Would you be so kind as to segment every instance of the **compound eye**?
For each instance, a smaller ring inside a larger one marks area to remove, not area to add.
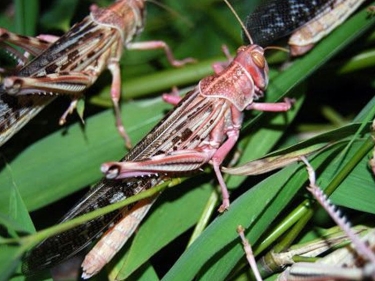
[[[263,54],[253,51],[255,52],[251,52],[251,57],[253,61],[256,65],[257,66],[261,68],[264,68],[266,63]]]

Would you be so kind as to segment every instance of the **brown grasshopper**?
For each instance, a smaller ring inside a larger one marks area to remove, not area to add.
[[[304,54],[310,50],[319,41],[342,23],[365,1],[363,0],[335,0],[332,4],[327,7],[324,11],[315,18],[300,28],[295,32],[292,35],[289,39],[288,43],[290,47],[290,51],[292,56],[299,56]]]
[[[301,56],[313,48],[315,44],[346,20],[365,0],[323,0],[309,1],[269,0],[264,2],[253,12],[248,17],[246,23],[248,30],[255,34],[255,42],[261,45],[266,45],[279,38],[292,34],[288,42],[292,56]]]
[[[4,29],[0,29],[0,44],[18,60],[18,67],[10,74],[5,74],[0,80],[0,146],[14,134],[46,105],[58,95],[68,95],[72,97],[72,102],[60,119],[60,124],[65,124],[67,115],[75,109],[78,101],[82,96],[83,92],[95,82],[100,74],[107,68],[112,74],[111,98],[113,102],[116,118],[116,124],[119,132],[124,138],[128,147],[130,147],[130,140],[121,121],[119,103],[121,92],[121,82],[119,62],[124,48],[131,49],[150,49],[163,48],[170,63],[174,66],[181,66],[186,63],[195,61],[189,58],[181,61],[175,60],[169,47],[162,41],[131,43],[132,39],[143,30],[145,5],[144,0],[119,0],[107,8],[102,8],[92,5],[90,15],[72,27],[69,31],[59,38],[47,35],[43,35],[36,38],[18,35]],[[15,49],[12,44],[24,49],[26,53],[22,54]],[[33,59],[28,59],[31,54]]]
[[[264,54],[264,49],[257,45],[252,44],[238,48],[236,57],[223,69],[216,68],[216,74],[205,78],[191,91],[123,158],[118,162],[110,162],[102,165],[102,171],[107,175],[64,217],[63,222],[109,204],[123,200],[144,190],[154,187],[169,178],[181,175],[187,172],[198,171],[205,164],[210,163],[213,167],[221,188],[223,200],[220,210],[224,212],[229,206],[229,195],[219,167],[226,156],[235,145],[238,138],[243,119],[243,111],[251,109],[276,112],[289,110],[292,103],[288,100],[278,103],[258,103],[253,101],[262,97],[268,83],[268,67]],[[88,278],[98,273],[111,259],[132,234],[153,203],[157,196],[150,198],[129,206],[122,210],[104,215],[85,224],[49,238],[39,244],[26,255],[23,267],[24,273],[30,273],[50,267],[74,255],[88,245],[90,241],[99,237],[106,231],[104,235],[86,257],[82,265],[84,278]]]

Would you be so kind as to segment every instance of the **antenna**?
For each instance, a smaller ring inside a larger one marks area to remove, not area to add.
[[[277,50],[282,51],[287,53],[291,53],[290,52],[287,48],[276,46],[267,46],[269,47],[265,47],[264,50],[264,51],[269,50]]]
[[[246,36],[249,40],[250,44],[253,44],[253,41],[250,35],[250,34],[236,12],[233,7],[228,1],[229,0],[224,0],[224,1],[230,9],[236,18],[237,20],[240,24],[242,28],[243,29]]]

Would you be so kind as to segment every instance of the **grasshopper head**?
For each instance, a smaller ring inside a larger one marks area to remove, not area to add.
[[[263,93],[268,84],[268,66],[263,54],[264,54],[264,50],[260,46],[252,44],[248,46],[243,46],[238,49],[236,56],[227,68],[218,74],[213,76],[207,77],[201,80],[199,84],[199,89],[203,97],[214,97],[227,99],[229,101],[240,111],[242,111],[250,105],[255,100],[263,96]]]
[[[251,45],[245,46],[240,47],[237,51],[237,55],[235,61],[240,64],[245,68],[248,73],[252,78],[255,86],[254,92],[256,96],[255,98],[261,97],[266,89],[268,84],[268,74],[269,70],[267,62],[264,56],[264,49],[258,45],[252,44]]]

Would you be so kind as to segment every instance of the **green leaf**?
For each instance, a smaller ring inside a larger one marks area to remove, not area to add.
[[[297,169],[296,165],[292,165],[283,170],[287,172],[275,174],[252,188],[231,204],[230,210],[217,218],[187,250],[180,258],[164,278],[162,280],[192,280],[198,273],[205,280],[222,280],[229,273],[227,269],[232,267],[236,264],[236,260],[231,259],[235,254],[238,260],[243,254],[239,238],[236,232],[237,226],[240,225],[250,229],[251,234],[250,239],[251,243],[255,243],[259,236],[275,217],[274,214],[280,212],[287,202],[292,198],[292,194],[298,190],[297,186],[292,189],[288,189],[284,186],[289,180],[291,176]],[[259,220],[260,215],[265,219]],[[184,274],[180,275],[183,270]],[[216,264],[218,261],[220,265]]]
[[[3,281],[10,280],[10,277],[14,272],[19,264],[21,258],[23,253],[22,252],[18,247],[9,245],[0,245],[0,273],[1,271],[0,280]]]
[[[192,183],[197,181],[186,181],[185,183],[175,188],[173,193],[167,191],[166,197],[161,204],[157,204],[155,210],[146,220],[138,232],[126,256],[119,262],[123,267],[116,277],[121,280],[126,279],[134,270],[138,268],[144,263],[153,255],[166,245],[183,233],[197,222],[202,212],[212,187],[206,184],[199,187],[192,187]],[[173,227],[166,227],[166,225],[173,225]]]
[[[6,227],[8,234],[13,237],[17,237],[17,232],[24,232],[31,233],[36,232],[32,222],[27,209],[18,191],[17,187],[14,184],[10,189],[9,199],[8,197],[9,202],[5,203],[3,206],[9,208],[6,211],[4,207],[4,213],[0,213],[0,224]]]
[[[294,60],[289,68],[281,70],[271,64],[270,84],[264,100],[271,102],[287,97],[297,97],[294,111],[284,114],[247,112],[238,147],[242,153],[237,163],[244,163],[263,156],[268,152],[290,146],[297,148],[301,135],[317,133],[316,131],[301,132],[299,128],[312,123],[320,128],[331,127],[330,131],[315,138],[309,137],[305,144],[312,145],[328,139],[335,141],[334,145],[310,159],[317,172],[319,185],[323,187],[334,185],[336,189],[332,196],[333,202],[353,209],[352,219],[364,218],[365,222],[373,221],[373,193],[374,179],[365,165],[372,150],[368,145],[371,114],[374,80],[365,60],[356,59],[359,53],[371,54],[371,37],[357,37],[373,26],[374,20],[363,8],[303,57]],[[280,237],[286,234],[304,213],[294,212],[305,200],[307,175],[304,166],[293,164],[278,172],[259,177],[230,177],[228,183],[232,193],[232,205],[228,212],[221,215],[213,214],[212,221],[197,240],[177,260],[164,255],[160,264],[153,258],[162,247],[182,252],[187,244],[179,235],[197,222],[212,189],[209,184],[215,181],[212,172],[192,177],[177,188],[165,191],[140,229],[132,244],[125,246],[108,268],[114,276],[150,280],[155,280],[166,273],[165,279],[200,279],[221,280],[233,278],[231,272],[244,255],[235,229],[239,223],[248,229],[246,233],[257,253],[275,245]],[[58,118],[65,109],[63,98],[58,98],[6,145],[2,147],[3,160],[9,166],[0,170],[0,185],[2,189],[0,200],[0,220],[17,234],[24,229],[19,222],[27,218],[22,215],[13,220],[7,216],[15,186],[29,211],[49,206],[40,210],[43,220],[34,219],[40,224],[53,215],[61,206],[52,204],[97,181],[101,176],[99,169],[101,162],[120,159],[126,152],[124,145],[115,128],[112,109],[98,113],[98,109],[88,102],[85,106],[85,127],[68,119],[68,126],[61,130],[56,129]],[[123,98],[125,103],[121,106],[125,125],[134,144],[172,107],[157,99],[144,99],[145,96],[159,95],[176,85],[183,86],[196,85],[197,80],[212,73],[210,64],[222,56],[220,49],[221,43],[229,44],[229,50],[236,50],[240,41],[240,28],[223,3],[211,0],[199,1],[171,1],[173,6],[187,21],[181,20],[163,10],[148,3],[147,26],[137,41],[163,39],[169,43],[177,58],[192,57],[199,59],[197,64],[176,70],[170,69],[162,51],[138,52],[126,52],[121,61]],[[87,94],[89,100],[98,104],[111,106],[108,89],[112,79],[104,72]],[[2,267],[0,273],[6,277],[16,268],[24,249],[13,245],[10,250],[0,251]],[[322,118],[320,110],[326,103],[350,124],[332,130],[332,124]],[[48,13],[55,14],[58,24],[67,23],[71,16],[56,15],[57,6],[53,5]],[[89,14],[85,5],[78,5],[73,19]],[[244,17],[253,3],[236,3]],[[14,212],[20,214],[21,202],[15,197]],[[312,221],[302,230],[310,233],[316,225]],[[46,31],[56,27],[53,21],[45,21]],[[363,122],[362,128],[352,120],[361,110],[361,114],[355,121]],[[0,23],[6,21],[9,17],[1,14]],[[362,149],[364,153],[357,159],[356,154]],[[71,14],[73,9],[60,14]],[[349,70],[346,63],[353,61]],[[124,100],[136,97],[136,101]],[[111,1],[100,1],[104,5]],[[344,169],[348,164],[352,170]]]
[[[78,0],[68,0],[62,1],[54,0],[52,6],[52,8],[44,14],[40,20],[43,25],[50,29],[54,29],[61,30],[65,32],[70,28],[71,24],[71,19],[78,4]]]
[[[119,159],[125,152],[124,143],[115,126],[112,109],[87,119],[85,129],[78,123],[66,129],[60,130],[28,148],[9,164],[9,169],[3,169],[0,173],[0,186],[3,186],[3,195],[0,199],[0,213],[6,213],[9,198],[13,185],[17,185],[20,193],[27,207],[31,211],[47,205],[85,186],[98,180],[101,176],[99,168],[104,161]],[[163,116],[162,111],[170,106],[158,99],[127,103],[123,108],[123,120],[134,143],[142,136]],[[130,116],[139,116],[144,117],[136,123],[130,123]],[[150,106],[154,110],[149,110]]]
[[[16,25],[15,32],[25,35],[33,36],[36,32],[36,22],[38,18],[39,14],[39,0],[15,0],[16,21]]]

